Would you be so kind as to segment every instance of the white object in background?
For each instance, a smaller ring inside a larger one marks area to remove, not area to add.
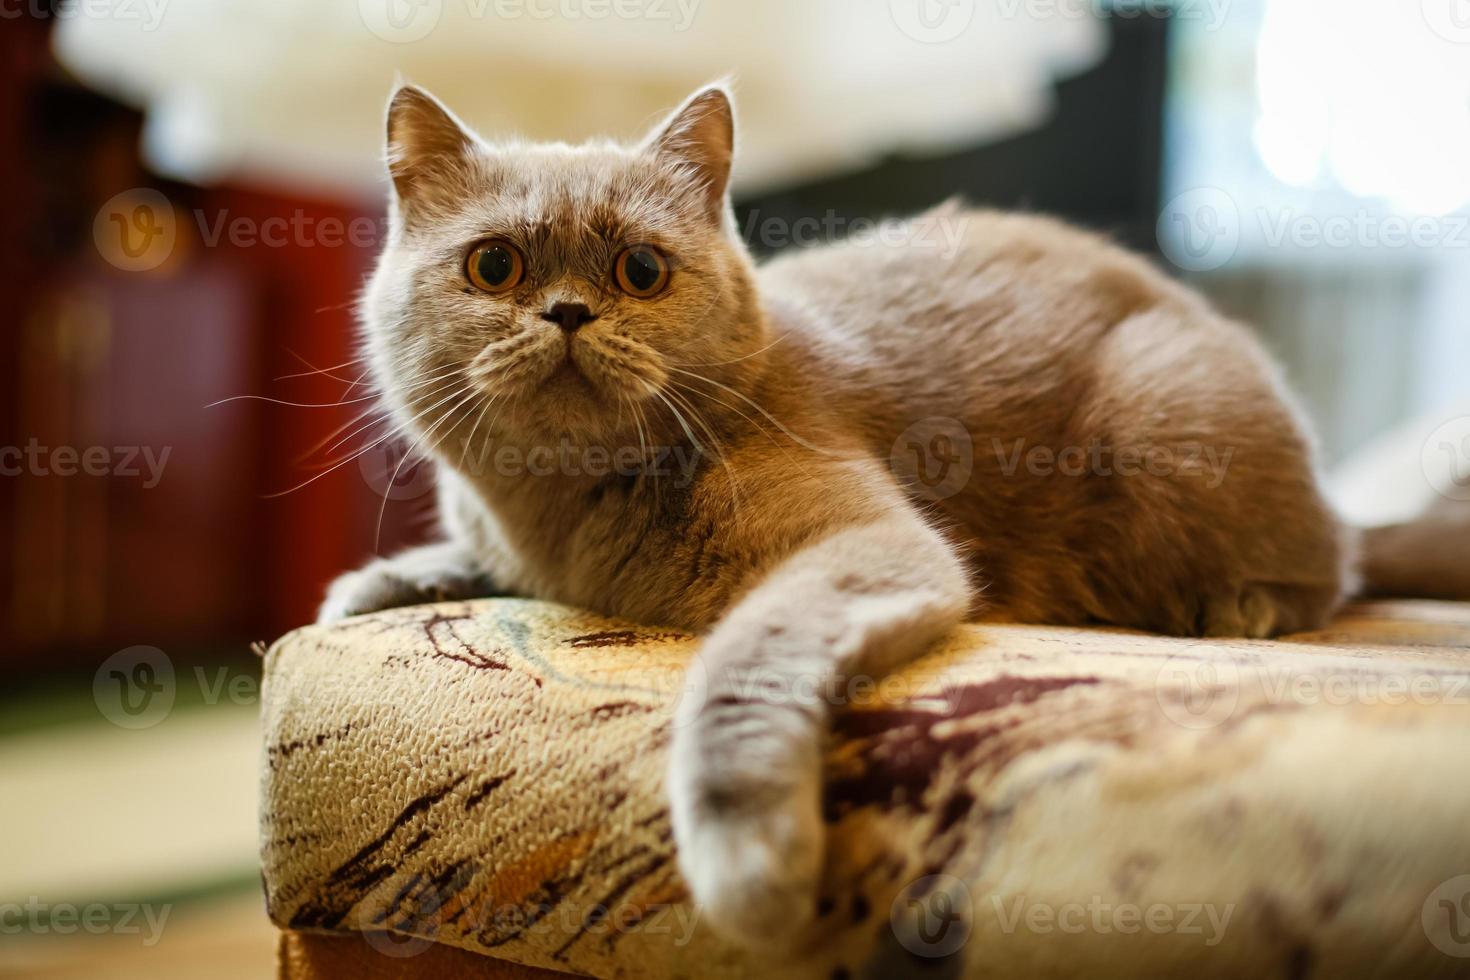
[[[1336,185],[1358,198],[1380,198],[1402,213],[1441,216],[1470,204],[1470,58],[1464,46],[1470,39],[1470,26],[1455,9],[1463,0],[1388,2],[1381,0],[1268,0],[1257,49],[1257,82],[1261,111],[1254,132],[1255,145],[1268,169],[1285,184],[1306,187]]]
[[[1366,527],[1402,522],[1415,517],[1442,496],[1470,500],[1470,399],[1414,419],[1371,441],[1336,467],[1328,479],[1328,495],[1349,524]]]
[[[597,136],[634,137],[703,82],[735,75],[742,133],[738,179],[746,189],[854,167],[879,155],[900,150],[929,151],[1014,133],[1044,122],[1057,78],[1091,67],[1106,53],[1106,31],[1087,5],[982,3],[977,0],[494,0],[112,0],[112,6],[78,5],[78,15],[59,20],[54,42],[59,60],[89,85],[146,109],[145,156],[162,173],[199,183],[228,179],[287,183],[346,198],[380,194],[383,110],[396,73],[434,91],[487,137],[576,140]]]

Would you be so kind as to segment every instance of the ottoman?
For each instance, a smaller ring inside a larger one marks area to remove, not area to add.
[[[747,949],[727,942],[690,902],[679,876],[662,786],[676,696],[700,677],[694,638],[528,600],[500,599],[399,609],[290,633],[266,654],[260,843],[268,914],[281,930],[281,977],[334,977],[940,977],[1470,975],[1470,605],[1389,601],[1352,606],[1325,630],[1272,641],[1185,640],[1123,632],[980,623],[966,625],[906,671],[828,691],[836,712],[826,758],[827,862],[817,921],[799,949]]]

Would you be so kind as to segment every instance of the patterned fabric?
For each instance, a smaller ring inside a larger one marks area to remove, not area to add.
[[[700,683],[693,638],[518,599],[400,609],[289,634],[268,653],[264,702],[262,849],[269,914],[283,929],[361,934],[370,948],[401,960],[437,943],[523,964],[602,977],[1191,976],[1470,975],[1470,606],[1421,602],[1358,605],[1324,631],[1276,642],[1183,640],[1113,631],[979,624],[958,629],[942,647],[898,675],[818,692],[839,706],[826,762],[829,845],[821,917],[807,948],[778,956],[747,955],[725,944],[684,900],[661,789],[673,704],[683,683]]]

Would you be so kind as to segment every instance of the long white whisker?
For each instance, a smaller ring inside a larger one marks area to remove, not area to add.
[[[461,456],[460,464],[463,468],[466,456],[473,442],[478,429],[489,409],[500,396],[496,393],[485,401],[468,436],[465,441]],[[474,465],[478,466],[483,464],[483,453]],[[474,475],[482,475],[477,471]]]
[[[792,333],[788,331],[770,343],[755,351],[726,361],[703,363],[693,363],[682,365],[686,367],[709,367],[729,365],[757,356],[769,350],[789,337]]]
[[[793,432],[760,405],[739,391],[728,386],[693,372],[670,366],[672,370],[720,388],[734,395],[752,406],[781,431],[793,440],[804,447],[825,455],[842,455],[837,452],[816,446]]]
[[[431,380],[406,386],[398,390],[405,393],[438,381],[438,386],[424,393],[424,397],[430,397],[457,385],[458,381],[450,376],[446,381],[446,376],[440,376]],[[341,438],[326,448],[325,452],[330,456],[337,448],[371,427],[378,422],[391,417],[391,412],[386,413],[384,419],[376,420],[360,427],[351,433]],[[425,411],[430,411],[438,406],[439,402]],[[333,434],[326,437],[331,439]],[[451,376],[456,372],[450,372]]]
[[[713,428],[687,397],[682,396],[672,389],[665,389],[664,394],[680,403],[703,429],[718,451],[715,457],[725,469],[729,476],[731,489],[734,496],[736,516],[739,517],[742,511],[743,503],[741,496],[738,476],[723,445],[714,432]]]
[[[326,368],[318,368],[310,361],[294,350],[287,348],[287,353],[312,370],[286,374],[276,377],[274,381],[279,381],[316,375],[323,375],[339,381],[347,382],[349,380],[330,373],[360,363],[366,355],[361,355],[343,363]],[[359,381],[369,372],[365,371],[359,377]]]
[[[260,401],[287,407],[310,408],[335,408],[367,401],[374,400],[377,396],[372,394],[354,399],[329,403],[312,403],[296,402],[259,395],[251,394],[244,394],[229,397],[207,404],[203,408],[211,408],[224,404],[244,400]]]
[[[287,490],[264,495],[267,500],[287,495],[301,489],[356,459],[394,437],[409,427],[417,420],[465,389],[461,388],[457,392],[453,393],[417,415],[413,418],[403,421],[388,432],[344,458],[333,463],[328,468]]]
[[[671,410],[687,437],[695,447],[701,451],[706,451],[700,443],[698,439],[693,434],[683,416],[673,404],[664,396],[663,392],[656,390],[652,393],[657,397]]]
[[[813,476],[804,463],[793,455],[789,446],[777,439],[756,420],[747,415],[737,407],[717,398],[710,394],[669,378],[669,384],[694,396],[708,399],[738,415],[768,439],[785,455],[787,459],[809,476]]]
[[[384,489],[382,502],[375,530],[374,553],[380,547],[381,527],[390,495],[389,491],[394,486],[403,465],[421,443],[426,442],[444,421],[454,415],[460,407],[479,395],[478,387],[471,381],[472,386],[466,395],[448,410],[413,443],[400,459]]]

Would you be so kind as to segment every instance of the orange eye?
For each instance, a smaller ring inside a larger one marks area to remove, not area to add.
[[[644,299],[654,297],[666,287],[670,274],[669,263],[663,254],[649,245],[635,245],[621,251],[614,264],[614,277],[620,289],[631,296]]]
[[[478,244],[467,257],[465,273],[470,282],[479,289],[491,293],[500,293],[510,290],[522,281],[524,270],[524,263],[520,253],[515,247],[502,240],[491,240]]]

